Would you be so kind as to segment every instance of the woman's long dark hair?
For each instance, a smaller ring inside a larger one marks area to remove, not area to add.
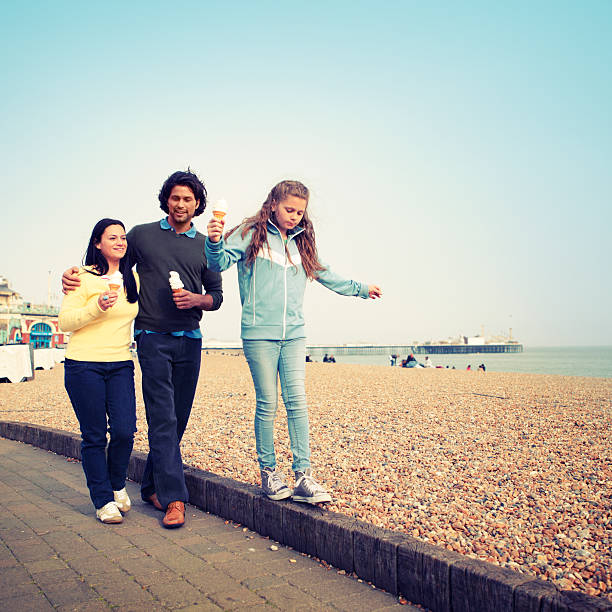
[[[87,272],[101,276],[107,273],[109,268],[108,263],[106,259],[96,245],[100,243],[103,234],[107,227],[114,225],[119,225],[125,230],[125,226],[120,220],[105,218],[96,223],[93,229],[87,249],[84,258],[84,265],[89,266],[93,268]],[[126,253],[119,263],[119,270],[123,277],[123,282],[127,297],[128,302],[133,303],[137,302],[138,296],[136,281],[132,270],[133,264],[130,245],[128,241]]]

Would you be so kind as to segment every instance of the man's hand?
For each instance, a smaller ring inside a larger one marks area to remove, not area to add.
[[[207,226],[207,230],[210,241],[216,243],[220,241],[222,237],[223,229],[225,224],[225,220],[219,220],[214,217],[212,217]]]
[[[188,309],[196,307],[202,309],[204,308],[204,296],[203,295],[190,292],[184,289],[182,289],[173,294],[173,299],[178,309]]]
[[[382,292],[381,288],[375,285],[369,285],[368,288],[369,298],[374,299],[383,297],[382,296]]]
[[[79,287],[81,283],[80,279],[78,275],[79,268],[74,266],[65,271],[62,276],[62,290],[65,295],[70,291],[72,291]]]

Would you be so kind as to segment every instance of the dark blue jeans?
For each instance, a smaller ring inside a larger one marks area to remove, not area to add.
[[[114,499],[113,491],[124,489],[129,458],[132,450],[136,421],[134,379],[134,365],[132,361],[108,362],[94,362],[65,359],[65,386],[80,424],[82,440],[81,449],[83,468],[93,504],[98,509]],[[110,441],[107,448],[107,429],[110,434]]]
[[[180,445],[190,414],[199,374],[201,358],[201,340],[180,336],[141,332],[137,337],[138,357],[142,373],[142,388],[148,427],[149,451],[141,485],[141,495],[145,500],[155,492],[164,509],[171,501],[188,501],[188,493],[185,483]]]

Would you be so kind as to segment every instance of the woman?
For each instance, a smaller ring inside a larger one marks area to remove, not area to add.
[[[124,223],[114,219],[101,219],[93,229],[84,260],[85,265],[79,272],[81,283],[79,287],[65,296],[59,313],[59,325],[63,331],[72,332],[66,352],[65,367],[65,386],[79,422],[82,436],[82,463],[97,518],[104,523],[122,523],[122,514],[130,510],[131,503],[125,488],[125,481],[136,425],[134,379],[134,365],[129,349],[132,340],[131,327],[138,310],[138,292],[137,277],[132,270]],[[111,433],[107,452],[107,429]]]

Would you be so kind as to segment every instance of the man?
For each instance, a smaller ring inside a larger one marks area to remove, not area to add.
[[[195,173],[178,171],[167,178],[159,194],[160,208],[168,215],[160,221],[134,226],[127,235],[128,244],[136,264],[140,280],[139,313],[133,325],[142,375],[142,388],[148,427],[149,451],[141,486],[141,498],[165,513],[162,523],[167,528],[181,527],[185,521],[185,504],[188,500],[180,448],[180,442],[188,422],[199,374],[202,337],[199,324],[203,311],[218,310],[223,300],[221,274],[208,270],[204,254],[204,237],[192,225],[192,217],[202,214],[206,205],[206,189]],[[80,283],[76,275],[77,267],[65,272],[62,279],[64,291],[70,290]],[[177,271],[184,285],[183,289],[172,291],[168,281],[170,271]]]

